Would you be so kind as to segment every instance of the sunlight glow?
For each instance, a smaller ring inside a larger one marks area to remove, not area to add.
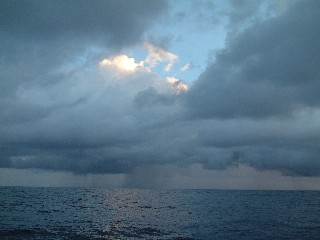
[[[111,59],[104,59],[100,62],[100,66],[108,66],[115,67],[120,70],[126,72],[132,72],[136,71],[139,67],[142,68],[144,67],[144,61],[140,61],[139,63],[136,63],[134,58],[130,58],[126,55],[119,55],[117,56],[116,56],[110,60]]]

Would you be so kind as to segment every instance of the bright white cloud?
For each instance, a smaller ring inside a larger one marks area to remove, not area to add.
[[[141,61],[137,63],[134,58],[130,58],[126,55],[118,55],[114,57],[109,59],[104,59],[100,62],[100,66],[114,67],[123,72],[133,72],[138,70],[139,69],[145,69],[144,66],[144,61]]]
[[[149,43],[145,43],[144,46],[144,48],[148,50],[149,54],[146,59],[145,61],[149,66],[151,68],[155,67],[159,62],[168,62],[164,70],[165,72],[169,72],[173,66],[174,64],[179,58],[178,56],[172,53],[161,48],[155,46]]]
[[[149,54],[144,61],[137,62],[135,58],[126,56],[125,54],[120,54],[113,57],[103,59],[99,64],[102,68],[110,69],[113,71],[103,74],[109,76],[113,76],[107,80],[112,82],[113,77],[117,77],[114,79],[122,79],[124,82],[129,83],[128,80],[132,81],[132,77],[128,77],[138,72],[143,73],[155,74],[157,81],[150,81],[146,82],[141,79],[141,74],[139,78],[140,79],[139,84],[135,81],[140,87],[139,88],[140,90],[144,88],[152,86],[159,91],[171,91],[178,95],[182,91],[188,91],[188,86],[181,80],[174,77],[168,77],[164,79],[157,74],[158,73],[152,71],[152,68],[160,62],[169,61],[165,68],[165,72],[169,72],[178,58],[177,56],[160,48],[154,46],[148,43],[145,44],[149,51]],[[156,83],[157,82],[156,86],[152,83]]]

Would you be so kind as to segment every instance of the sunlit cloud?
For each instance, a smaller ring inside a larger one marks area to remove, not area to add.
[[[123,72],[134,72],[138,70],[139,69],[144,69],[144,61],[141,61],[137,63],[135,59],[134,58],[130,58],[126,55],[118,55],[110,59],[103,59],[99,64],[104,67],[114,67]]]
[[[174,77],[167,77],[166,79],[169,84],[173,87],[173,92],[177,94],[181,93],[179,92],[184,92],[188,91],[188,86],[181,80]]]
[[[181,80],[177,78],[173,77],[162,77],[153,69],[158,63],[163,62],[168,63],[165,65],[164,72],[170,72],[175,63],[178,59],[178,56],[172,53],[148,43],[144,43],[144,47],[148,50],[148,54],[145,59],[139,62],[133,57],[129,57],[125,54],[118,54],[112,57],[103,59],[99,63],[100,67],[112,71],[107,73],[110,74],[114,77],[123,79],[127,79],[128,74],[130,75],[139,72],[143,72],[153,74],[157,77],[160,81],[156,89],[159,90],[164,87],[166,90],[164,91],[171,91],[176,94],[188,91],[188,86]],[[146,82],[140,81],[140,85],[149,86],[150,83],[155,81]],[[186,64],[185,69],[191,65]]]
[[[150,68],[152,68],[156,66],[159,62],[168,62],[164,70],[165,72],[169,72],[172,68],[175,63],[179,58],[178,56],[172,53],[161,48],[155,46],[149,43],[144,43],[144,48],[148,50],[149,54],[145,60],[145,64],[146,62]]]

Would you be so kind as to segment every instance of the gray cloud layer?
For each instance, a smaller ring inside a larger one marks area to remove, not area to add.
[[[0,85],[0,123],[0,167],[19,168],[35,168],[71,171],[77,173],[131,173],[152,165],[172,164],[186,166],[198,163],[209,169],[225,169],[229,166],[247,164],[260,170],[269,169],[278,170],[285,174],[311,176],[320,175],[320,128],[319,123],[320,57],[320,45],[316,37],[320,35],[320,5],[318,1],[302,1],[288,9],[285,13],[265,21],[258,21],[232,38],[226,48],[216,56],[216,61],[208,66],[188,92],[180,95],[169,94],[161,90],[164,86],[163,79],[153,73],[145,71],[119,76],[108,70],[101,70],[97,64],[102,55],[114,53],[125,45],[136,44],[151,22],[166,9],[165,1],[97,1],[88,5],[86,1],[51,1],[44,5],[42,1],[1,1],[2,9],[7,9],[0,19],[1,44]]]
[[[1,58],[0,70],[2,79],[0,88],[1,97],[9,95],[16,90],[17,85],[28,83],[41,84],[52,83],[63,80],[64,76],[52,76],[50,73],[55,71],[72,59],[78,57],[80,62],[82,55],[89,54],[90,49],[99,47],[102,52],[115,52],[126,46],[138,43],[141,39],[143,34],[167,7],[166,1],[156,1],[150,2],[143,0],[133,1],[115,0],[105,1],[98,0],[93,2],[82,0],[76,2],[72,0],[44,1],[39,0],[15,1],[0,0],[2,13],[0,17],[0,26],[1,44],[0,48]]]
[[[22,39],[31,38],[48,39],[53,40],[66,37],[71,37],[84,38],[93,41],[102,40],[98,38],[102,36],[104,43],[118,45],[131,44],[139,40],[141,35],[150,24],[166,6],[166,1],[154,1],[151,3],[144,0],[130,1],[120,0],[116,1],[112,0],[107,1],[99,0],[93,2],[86,0],[80,0],[76,2],[72,0],[59,0],[53,1],[29,0],[22,2],[14,0],[10,1],[1,1],[1,8],[3,13],[0,17],[0,27],[1,31]]]
[[[243,117],[256,118],[263,118],[272,116],[287,115],[301,108],[319,106],[320,102],[320,84],[319,80],[320,74],[320,44],[317,38],[320,29],[319,12],[320,5],[318,1],[307,1],[296,5],[289,11],[278,17],[259,23],[255,24],[237,36],[234,40],[230,42],[229,46],[218,54],[216,62],[208,67],[190,91],[188,105],[196,117],[233,118]]]

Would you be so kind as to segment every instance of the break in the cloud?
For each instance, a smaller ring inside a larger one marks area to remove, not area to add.
[[[180,67],[180,71],[184,71],[183,72],[187,70],[191,67],[192,67],[192,64],[190,63],[185,64],[181,69]]]
[[[178,56],[173,53],[172,53],[161,48],[155,46],[149,43],[145,43],[144,46],[149,52],[149,54],[146,59],[145,61],[149,66],[151,68],[155,67],[159,62],[168,62],[164,70],[165,72],[169,72],[173,66],[176,61],[178,60]]]
[[[320,175],[320,112],[319,83],[320,45],[317,37],[320,33],[320,5],[318,1],[298,1],[289,4],[280,11],[263,0],[261,4],[245,1],[237,11],[233,0],[224,6],[210,5],[210,9],[215,13],[228,16],[228,21],[213,21],[207,10],[205,17],[199,16],[197,24],[207,22],[224,30],[226,41],[224,49],[212,51],[214,43],[205,42],[209,54],[213,52],[214,56],[196,80],[187,86],[178,75],[190,67],[189,62],[197,65],[194,59],[182,58],[176,43],[186,41],[189,36],[184,35],[162,46],[146,43],[146,35],[157,21],[170,25],[170,18],[165,19],[175,2],[157,1],[97,1],[88,6],[86,1],[75,2],[71,1],[0,1],[4,13],[0,17],[1,60],[0,69],[0,153],[0,167],[4,169],[43,169],[95,175],[97,179],[103,178],[100,174],[121,174],[121,180],[115,184],[136,187],[146,186],[215,187],[235,187],[255,186],[247,182],[237,186],[238,179],[228,185],[210,184],[206,181],[222,180],[247,174],[262,184],[266,179],[275,178],[285,181],[301,179],[307,184],[307,177]],[[189,45],[183,52],[197,52],[196,31],[193,25]],[[148,52],[143,56],[135,56],[135,49],[142,44]],[[186,180],[191,175],[200,181],[194,185]],[[156,65],[165,63],[164,71],[156,73]],[[183,24],[185,17],[181,11],[179,24]],[[180,29],[189,29],[190,21]],[[182,62],[175,72],[178,59]],[[23,170],[9,170],[15,174]],[[282,188],[295,188],[284,184]],[[223,8],[231,10],[220,13]],[[164,36],[165,32],[159,32],[159,36]],[[233,35],[227,34],[236,29]],[[200,5],[195,11],[203,9]]]

